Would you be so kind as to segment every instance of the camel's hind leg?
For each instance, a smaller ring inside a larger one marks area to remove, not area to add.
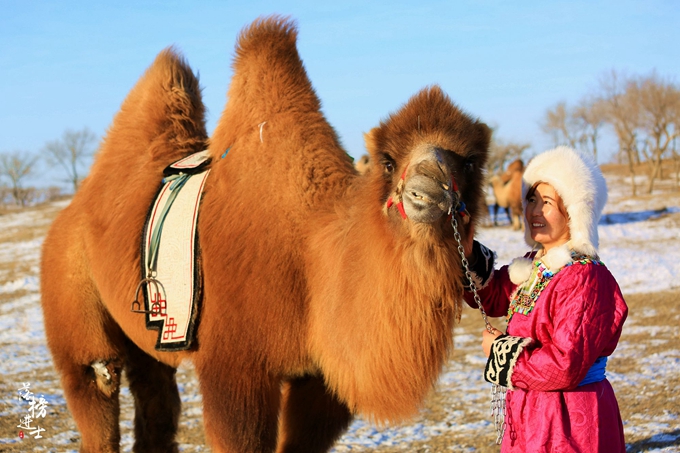
[[[84,301],[73,298],[68,302],[58,297],[50,297],[44,293],[43,298],[46,332],[56,368],[60,373],[62,385],[69,409],[81,434],[81,453],[92,452],[118,452],[120,439],[119,420],[119,395],[122,366],[121,350],[108,334],[101,322],[108,317],[100,313],[88,313],[87,309],[80,313],[67,307],[77,307]]]
[[[46,335],[56,369],[61,375],[62,385],[69,409],[81,434],[81,452],[118,452],[120,439],[119,422],[119,399],[120,379],[124,357],[123,334],[101,303],[98,293],[83,262],[80,231],[68,222],[74,217],[61,215],[54,223],[53,228],[44,241],[41,274],[41,298]]]
[[[129,384],[135,403],[135,443],[132,451],[140,453],[159,453],[178,452],[178,447],[175,438],[178,427],[181,403],[175,378],[176,370],[156,360],[145,353],[131,342],[127,341],[127,357],[125,369]]]
[[[290,381],[284,388],[282,408],[282,415],[279,426],[279,444],[276,453],[307,452],[326,452],[347,428],[353,418],[347,407],[328,391],[321,377],[308,376]]]
[[[81,453],[98,452],[118,452],[120,439],[119,422],[119,404],[120,362],[116,360],[111,362],[98,361],[89,366],[72,363],[66,364],[62,360],[59,367],[61,371],[62,385],[69,408],[81,434]],[[59,361],[55,356],[55,364]]]

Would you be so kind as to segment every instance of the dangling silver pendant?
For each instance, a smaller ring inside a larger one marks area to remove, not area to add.
[[[506,425],[505,419],[506,413],[506,393],[507,389],[504,387],[493,383],[491,392],[492,396],[491,401],[492,416],[494,420],[494,423],[497,436],[495,444],[500,445],[504,436]]]

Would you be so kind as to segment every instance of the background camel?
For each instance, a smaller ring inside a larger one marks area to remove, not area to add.
[[[354,165],[356,169],[360,174],[364,174],[368,170],[370,163],[370,158],[368,155],[364,154],[359,159],[355,161]]]
[[[126,98],[106,136],[90,174],[70,204],[55,221],[44,243],[41,286],[46,334],[71,412],[82,435],[82,452],[107,452],[119,449],[118,397],[121,372],[126,372],[135,401],[135,452],[178,451],[174,439],[181,407],[174,373],[181,360],[193,360],[202,391],[205,433],[215,452],[327,451],[358,412],[378,421],[400,420],[413,414],[433,385],[452,346],[452,326],[459,315],[463,279],[449,214],[462,197],[473,220],[480,214],[484,166],[489,142],[489,129],[460,111],[438,87],[424,89],[365,136],[372,163],[366,175],[359,176],[320,110],[320,104],[297,53],[295,25],[275,17],[257,21],[241,33],[237,45],[227,103],[208,147],[213,159],[199,218],[198,231],[202,260],[203,295],[197,339],[190,350],[164,353],[154,349],[158,332],[146,330],[144,316],[130,311],[131,299],[141,274],[139,248],[146,212],[159,185],[166,165],[207,145],[198,80],[174,50],[163,51]],[[474,220],[461,234],[471,234]]]
[[[498,225],[497,219],[497,215],[499,207],[504,208],[514,230],[523,229],[524,225],[522,218],[523,214],[521,190],[522,186],[522,178],[524,167],[523,160],[517,159],[507,166],[506,171],[499,175],[493,175],[490,179],[490,183],[492,187],[495,201],[493,208],[493,219],[494,225]]]

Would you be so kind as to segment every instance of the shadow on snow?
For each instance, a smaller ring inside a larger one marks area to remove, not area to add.
[[[657,219],[662,217],[665,215],[680,212],[680,208],[676,207],[666,207],[656,210],[649,210],[633,212],[612,213],[603,215],[598,225],[607,225],[631,223]]]
[[[669,432],[656,434],[648,438],[640,440],[631,444],[627,444],[626,449],[626,453],[638,453],[648,451],[652,448],[657,449],[674,446],[680,446],[680,429]]]

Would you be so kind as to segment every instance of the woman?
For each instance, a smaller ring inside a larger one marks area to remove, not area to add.
[[[627,307],[615,279],[599,259],[597,225],[607,197],[607,189],[602,173],[592,160],[567,147],[560,147],[535,157],[526,168],[523,178],[523,190],[525,209],[525,238],[535,251],[497,270],[493,270],[493,254],[476,241],[468,249],[473,274],[484,310],[491,317],[507,316],[507,329],[505,335],[497,330],[483,333],[483,348],[488,360],[484,374],[487,381],[508,389],[505,402],[505,431],[502,438],[501,452],[625,452],[623,428],[618,406],[612,387],[605,377],[604,366],[617,345],[627,313]],[[477,309],[472,293],[466,293],[465,300]]]

